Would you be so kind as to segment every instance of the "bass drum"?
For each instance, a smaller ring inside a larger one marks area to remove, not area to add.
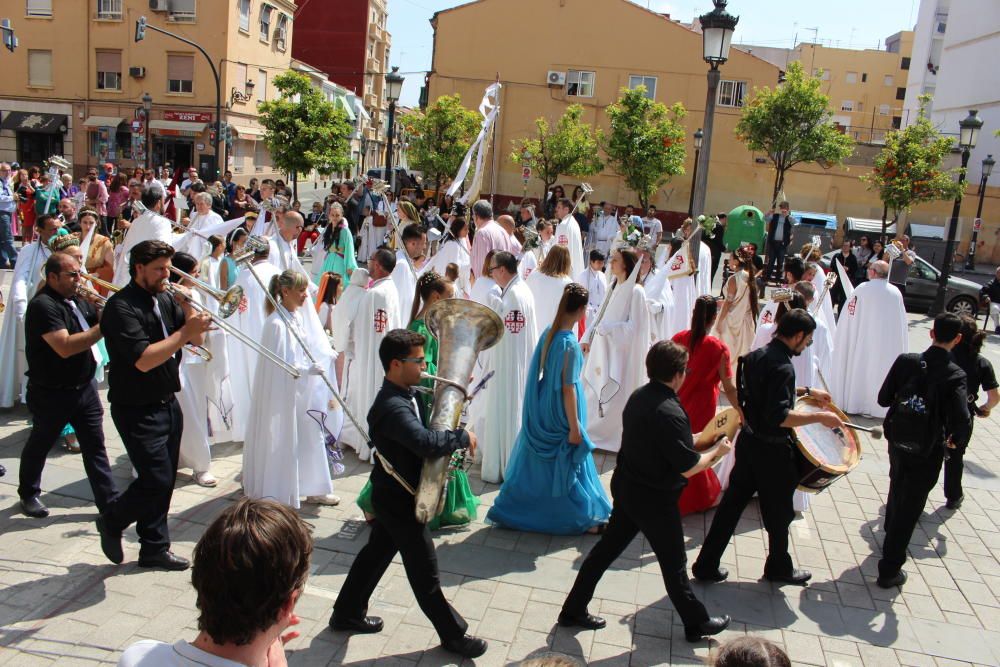
[[[810,493],[819,493],[855,468],[860,462],[860,442],[856,434],[851,429],[831,429],[820,423],[793,428],[796,447],[796,456],[800,479],[797,489]],[[844,422],[849,421],[848,416],[831,404],[828,408],[821,407],[818,401],[810,397],[803,397],[796,402],[795,409],[804,412],[818,412],[824,410],[833,410]]]

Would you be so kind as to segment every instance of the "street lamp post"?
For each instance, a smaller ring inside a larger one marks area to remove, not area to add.
[[[694,200],[696,184],[698,172],[698,163],[700,152],[702,146],[704,135],[702,128],[700,128],[693,134],[693,140],[695,152],[694,166],[691,191],[689,202],[688,217],[694,217]]]
[[[945,311],[945,301],[947,284],[953,267],[955,239],[964,189],[965,175],[971,150],[975,147],[979,132],[983,125],[983,120],[977,116],[977,110],[970,110],[969,115],[960,122],[960,131],[959,146],[962,150],[961,169],[958,183],[960,187],[954,203],[952,214],[949,223],[946,243],[944,260],[934,301],[929,315],[935,316]]]
[[[386,95],[388,102],[388,115],[386,161],[386,179],[390,184],[391,191],[395,193],[395,180],[393,170],[393,144],[396,103],[400,96],[404,78],[398,73],[399,67],[394,66],[390,73],[386,75]]]
[[[990,153],[982,162],[981,178],[979,192],[979,198],[976,217],[974,224],[973,231],[967,256],[966,269],[970,271],[974,270],[975,266],[975,253],[977,245],[979,228],[981,222],[986,186],[989,177],[995,164],[995,161]]]
[[[150,132],[150,120],[153,98],[147,91],[142,98],[144,115],[145,133],[145,169],[149,170],[152,164],[151,157]]]
[[[718,68],[727,61],[733,34],[739,18],[730,14],[725,10],[729,0],[712,0],[715,6],[714,10],[699,17],[703,34],[703,57],[710,67],[707,77],[708,85],[704,123],[704,134],[703,145],[696,167],[695,182],[691,207],[692,211],[704,211],[707,187],[717,93],[721,74]]]

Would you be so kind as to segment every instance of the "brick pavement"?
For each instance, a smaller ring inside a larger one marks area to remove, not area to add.
[[[1000,539],[994,513],[1000,505],[1000,459],[993,446],[1000,438],[1000,419],[979,420],[967,460],[966,502],[959,512],[946,511],[940,486],[934,491],[911,543],[910,578],[902,592],[880,590],[874,583],[888,465],[884,444],[866,440],[862,466],[814,500],[811,509],[791,525],[795,560],[815,573],[809,588],[779,587],[760,581],[767,541],[754,503],[747,510],[723,562],[733,573],[725,584],[694,587],[713,612],[731,613],[735,621],[720,640],[750,631],[783,644],[797,665],[1000,665],[1000,566],[995,555]],[[9,470],[0,483],[0,662],[5,665],[88,665],[114,663],[122,648],[143,637],[169,641],[195,637],[195,609],[189,574],[139,571],[134,530],[126,534],[126,564],[115,567],[102,558],[94,525],[95,514],[78,456],[53,450],[42,483],[52,516],[40,521],[21,516],[15,509],[16,457],[27,435],[25,410],[0,411],[0,460]],[[602,580],[591,610],[608,618],[606,630],[571,632],[555,625],[558,608],[595,537],[554,537],[494,529],[479,521],[468,527],[435,536],[445,593],[470,623],[470,631],[490,639],[490,650],[476,665],[500,665],[548,652],[561,652],[602,667],[622,665],[701,664],[716,642],[688,643],[666,597],[655,559],[645,540],[637,539]],[[310,580],[299,606],[302,637],[291,644],[293,665],[455,665],[437,646],[431,626],[415,605],[399,560],[391,565],[377,592],[371,612],[385,618],[385,631],[376,635],[351,637],[325,629],[330,609],[354,556],[368,535],[353,498],[364,483],[369,467],[349,457],[347,473],[335,483],[345,501],[339,508],[303,509],[317,539]],[[215,446],[216,489],[202,489],[182,471],[172,505],[171,528],[176,551],[187,556],[207,523],[239,494],[240,446],[228,443]],[[106,422],[109,451],[120,484],[129,483],[129,465],[109,417]],[[684,519],[689,560],[696,555],[712,512]],[[482,499],[481,517],[497,494],[497,486],[483,483],[474,470],[470,482]],[[926,319],[910,317],[914,345],[926,342]],[[614,459],[602,454],[596,460],[607,485]],[[997,338],[991,336],[989,353],[994,357]]]

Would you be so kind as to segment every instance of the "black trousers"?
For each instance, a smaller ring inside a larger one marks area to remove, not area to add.
[[[728,487],[717,510],[694,567],[695,571],[711,572],[718,568],[723,554],[735,532],[740,517],[754,494],[758,494],[763,523],[769,537],[769,552],[765,567],[765,575],[783,575],[792,572],[793,564],[788,549],[788,528],[794,517],[793,497],[799,478],[795,457],[790,443],[786,445],[762,442],[743,431],[734,450],[735,460]]]
[[[885,535],[881,559],[878,564],[879,576],[885,578],[894,577],[906,561],[906,550],[929,494],[936,484],[941,470],[944,455],[943,447],[938,447],[925,459],[896,451],[890,443],[889,453],[890,461],[890,484],[886,506],[884,523]]]
[[[686,569],[686,556],[684,548],[684,536],[678,504],[679,492],[666,496],[662,494],[650,495],[629,487],[628,482],[612,479],[613,508],[606,530],[584,561],[573,586],[563,605],[563,611],[573,615],[581,615],[587,612],[587,607],[603,574],[628,546],[640,531],[648,540],[658,560],[669,599],[679,614],[685,627],[698,627],[709,619],[705,606],[696,598],[690,584]]]
[[[722,252],[718,250],[711,250],[711,278],[710,282],[714,282],[717,272],[721,262]]]
[[[763,279],[768,280],[775,278],[780,279],[783,275],[783,269],[784,261],[787,250],[787,245],[782,241],[769,241],[767,245],[767,255],[766,266]]]
[[[103,429],[103,409],[98,393],[96,380],[78,389],[47,389],[28,383],[26,402],[32,415],[32,429],[20,456],[18,496],[25,501],[41,493],[41,479],[46,457],[67,423],[72,426],[77,435],[84,467],[98,510],[103,512],[117,494],[106,451]]]
[[[378,583],[397,552],[401,555],[407,577],[419,606],[432,623],[442,642],[461,638],[468,627],[467,623],[447,601],[441,589],[437,560],[429,529],[415,519],[412,495],[401,496],[374,486],[372,494],[372,503],[375,515],[368,543],[358,554],[338,595],[333,611],[333,618],[345,620],[357,619],[366,615],[370,599]]]
[[[946,499],[950,501],[960,499],[964,494],[962,486],[962,480],[964,469],[964,456],[969,442],[961,444],[956,443],[956,448],[946,449],[944,463],[944,491]],[[969,433],[971,441],[972,430],[974,426],[974,416],[970,420],[970,428]],[[970,403],[970,414],[975,415],[974,405]]]
[[[176,399],[171,398],[168,402],[141,406],[111,405],[111,415],[138,477],[111,503],[104,515],[110,529],[123,530],[134,522],[140,541],[140,556],[154,556],[170,548],[167,518],[175,482],[183,423],[182,412]]]

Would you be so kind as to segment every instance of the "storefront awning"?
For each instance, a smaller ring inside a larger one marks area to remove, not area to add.
[[[200,136],[204,131],[208,123],[200,122],[196,122],[178,121],[158,119],[150,121],[149,126],[151,130],[157,130],[161,134],[169,135],[192,136]]]
[[[343,109],[347,115],[349,120],[353,123],[356,121],[356,115],[350,104],[345,96],[339,96],[335,98],[337,106]]]
[[[83,122],[83,126],[89,128],[107,127],[116,128],[123,123],[125,119],[121,117],[93,116],[90,116]]]
[[[235,130],[239,137],[245,139],[258,139],[263,137],[266,130],[244,126],[231,125],[232,129]]]
[[[65,132],[67,127],[67,115],[27,112],[11,112],[7,113],[0,124],[0,129],[28,132],[56,134]]]

